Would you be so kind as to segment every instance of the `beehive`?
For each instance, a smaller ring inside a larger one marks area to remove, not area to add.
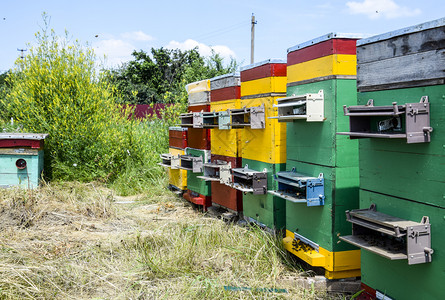
[[[39,186],[44,166],[44,139],[49,135],[45,134],[25,133],[0,133],[0,187],[10,187],[17,186],[23,188],[35,188]]]
[[[182,169],[176,169],[168,168],[169,185],[172,190],[178,191],[182,193],[183,192],[187,189],[187,171]],[[171,147],[169,149],[169,154],[177,156],[180,155],[184,155],[185,153],[185,149],[179,149]]]
[[[197,177],[204,175],[203,172],[194,172],[191,170],[187,170],[187,193],[183,195],[185,199],[191,202],[199,205],[203,205],[205,209],[211,205],[211,186],[210,182],[204,181]],[[195,149],[191,148],[185,148],[185,154],[189,156],[194,156],[196,157],[201,156],[204,163],[210,161],[210,150]]]
[[[242,166],[248,166],[249,169],[261,172],[265,171],[267,180],[267,189],[273,188],[273,175],[278,171],[283,170],[286,157],[285,137],[286,125],[270,118],[276,116],[276,110],[273,106],[277,98],[285,96],[286,88],[286,60],[270,59],[250,65],[241,68],[241,98],[240,107],[264,107],[265,117],[264,129],[254,129],[247,127],[241,129],[241,143],[240,148],[242,159]],[[284,228],[285,212],[284,201],[268,193],[258,194],[249,192],[243,195],[243,207],[245,220],[256,223],[262,227],[279,230]]]
[[[358,208],[358,142],[336,134],[339,128],[348,128],[347,120],[338,117],[343,114],[343,105],[356,103],[356,52],[355,44],[358,36],[331,33],[298,45],[288,49],[287,64],[287,103],[281,104],[284,100],[278,102],[278,115],[280,120],[287,121],[286,156],[286,170],[290,172],[294,167],[297,173],[314,179],[322,177],[324,182],[324,196],[317,204],[303,203],[287,199],[285,203],[286,209],[286,236],[284,243],[286,249],[311,265],[324,268],[326,277],[332,279],[360,276],[360,256],[357,248],[345,243],[340,243],[338,236],[350,233],[351,228],[344,218],[344,210]],[[286,105],[293,102],[299,106],[289,111]],[[312,103],[318,103],[315,107]]]
[[[441,231],[445,223],[445,180],[443,174],[445,174],[445,127],[443,123],[445,116],[444,102],[445,94],[445,78],[443,71],[445,60],[443,42],[445,38],[445,18],[362,40],[357,43],[358,69],[358,102],[361,113],[367,112],[369,116],[350,116],[350,120],[364,124],[362,128],[351,126],[348,132],[352,138],[362,137],[359,144],[360,166],[360,208],[365,209],[374,204],[377,212],[402,219],[406,222],[420,222],[425,215],[430,221],[422,225],[418,236],[414,231],[401,239],[415,244],[419,237],[430,239],[430,246],[422,246],[417,253],[404,245],[398,250],[385,252],[378,246],[371,248],[364,243],[361,244],[362,286],[374,297],[384,295],[392,299],[439,299],[443,297],[441,285],[445,279],[443,268],[445,264],[445,238]],[[385,116],[377,116],[370,108],[383,110],[387,106]],[[379,239],[392,243],[392,239],[381,233]],[[352,112],[354,107],[348,107],[345,112]],[[373,104],[365,107],[366,111],[361,110],[365,104]],[[406,114],[397,111],[405,110]],[[361,130],[367,128],[372,130]]]

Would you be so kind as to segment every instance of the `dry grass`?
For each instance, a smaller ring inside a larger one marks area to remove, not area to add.
[[[253,299],[341,299],[341,296],[328,295],[311,290],[304,290],[291,284],[288,278],[297,276],[299,270],[292,267],[293,263],[276,238],[256,228],[245,228],[228,224],[195,211],[180,199],[160,189],[152,194],[129,198],[117,197],[109,190],[97,184],[59,183],[46,185],[37,191],[1,190],[0,206],[0,299]],[[223,286],[249,287],[243,291],[227,291]],[[287,289],[287,293],[271,292],[263,288]]]

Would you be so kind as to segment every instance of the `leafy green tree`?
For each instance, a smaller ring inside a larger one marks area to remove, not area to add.
[[[162,48],[157,49],[151,48],[151,56],[142,50],[133,52],[134,60],[127,63],[117,70],[112,71],[111,79],[116,85],[120,93],[121,101],[125,103],[142,104],[161,102],[182,102],[186,96],[184,86],[188,83],[217,76],[235,71],[237,67],[236,61],[233,58],[227,66],[224,65],[223,58],[218,54],[213,51],[211,56],[206,58],[200,55],[197,48],[190,50],[182,51],[178,49],[173,50]]]

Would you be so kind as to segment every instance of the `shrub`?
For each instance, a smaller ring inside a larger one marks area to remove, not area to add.
[[[177,118],[176,106],[165,112],[166,121],[151,119],[144,123],[127,119],[129,112],[116,104],[118,92],[109,81],[106,71],[99,71],[93,50],[77,41],[70,41],[67,32],[64,38],[58,37],[53,30],[48,30],[48,18],[44,16],[45,28],[36,34],[37,42],[26,57],[17,60],[15,67],[8,76],[7,81],[11,87],[1,101],[0,107],[4,108],[3,119],[8,121],[11,117],[27,132],[46,133],[50,134],[45,142],[45,172],[50,179],[89,181],[99,179],[110,183],[118,178],[122,181],[122,174],[128,173],[130,169],[139,169],[138,174],[144,173],[144,178],[151,178],[162,175],[162,169],[156,167],[155,161],[159,152],[167,148],[167,126]]]

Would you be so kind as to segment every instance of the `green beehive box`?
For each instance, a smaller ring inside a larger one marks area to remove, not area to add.
[[[202,180],[197,176],[203,176],[203,172],[195,173],[193,171],[187,170],[187,189],[197,193],[204,196],[211,196],[211,182]],[[210,151],[206,150],[197,149],[191,148],[185,148],[186,155],[197,156],[202,156],[204,163],[210,161]]]
[[[44,166],[44,157],[43,142],[47,135],[48,134],[18,133],[0,133],[0,187],[10,187],[17,186],[23,188],[35,188],[39,186]]]
[[[284,229],[285,221],[285,200],[269,194],[259,195],[255,195],[251,193],[245,193],[243,196],[243,214],[248,221],[253,221],[257,223],[261,226],[265,226],[270,229],[275,229],[279,230]],[[273,175],[280,171],[285,171],[285,164],[272,164],[243,158],[242,161],[243,166],[248,165],[248,168],[257,171],[267,170],[267,189],[276,189],[277,185],[273,179]]]
[[[353,167],[347,168],[336,168],[328,167],[288,160],[286,167],[288,172],[294,167],[297,172],[316,177],[323,172],[324,182],[325,201],[323,206],[308,206],[303,203],[294,203],[290,201],[286,201],[286,229],[292,232],[295,232],[312,241],[321,247],[331,252],[358,249],[346,243],[339,243],[338,235],[350,234],[351,230],[351,226],[345,219],[345,209],[351,209],[358,208],[358,169]]]
[[[362,273],[362,282],[393,299],[442,299],[444,294],[442,285],[445,280],[445,240],[443,237],[442,231],[445,226],[445,209],[436,207],[429,205],[389,196],[369,191],[360,190],[360,207],[364,208],[368,208],[372,203],[376,204],[377,211],[382,211],[389,215],[396,216],[403,219],[419,222],[423,216],[428,216],[431,226],[431,248],[435,251],[432,255],[432,262],[412,265],[408,265],[407,260],[389,260],[376,254],[363,250],[361,251]]]
[[[343,239],[361,247],[362,282],[373,297],[386,295],[390,299],[442,299],[444,294],[441,285],[445,279],[445,255],[443,249],[445,239],[442,230],[445,224],[445,177],[445,128],[444,124],[445,114],[445,77],[443,71],[445,60],[443,41],[445,37],[445,18],[362,40],[357,43],[358,75],[358,106],[345,108],[351,125],[347,134],[354,138],[359,138],[360,194],[360,211],[350,212],[348,216],[353,224],[353,235]],[[360,214],[366,217],[366,223],[354,222],[354,218]],[[384,243],[376,244],[373,236]],[[398,232],[402,232],[401,236],[397,237]],[[375,203],[375,209],[370,206]]]
[[[428,96],[430,107],[430,124],[433,129],[430,142],[422,143],[408,144],[406,139],[386,139],[370,138],[360,140],[360,180],[361,188],[415,201],[421,202],[445,208],[445,168],[444,164],[445,158],[445,127],[443,123],[445,119],[445,108],[444,104],[445,90],[445,85],[429,86],[359,93],[359,104],[365,104],[370,99],[374,99],[374,105],[390,105],[395,101],[400,104],[419,102],[422,96]]]
[[[297,120],[288,123],[286,143],[287,147],[287,158],[291,160],[300,161],[333,167],[349,167],[358,165],[358,142],[345,136],[335,135],[339,131],[348,130],[349,124],[348,119],[343,117],[343,105],[354,105],[357,103],[356,84],[356,80],[350,79],[333,79],[293,86],[288,85],[287,92],[287,96],[296,95],[300,95],[308,93],[316,93],[322,89],[324,93],[324,110],[325,120],[321,122],[307,122],[304,120]]]

